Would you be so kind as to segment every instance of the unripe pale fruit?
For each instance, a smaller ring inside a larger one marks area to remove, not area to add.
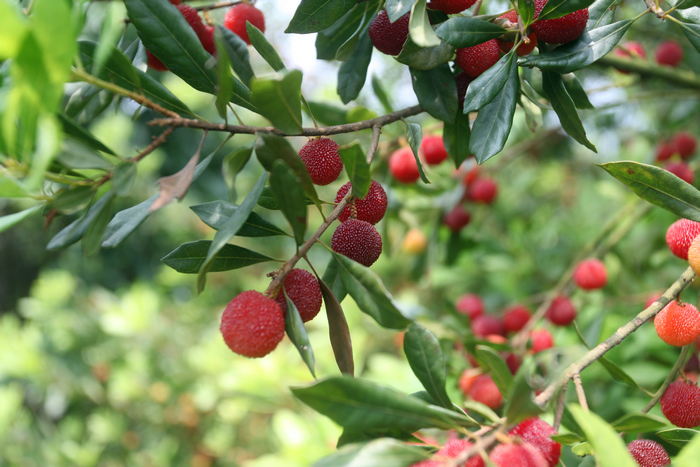
[[[468,316],[473,320],[484,313],[484,304],[482,300],[478,295],[474,294],[465,294],[459,298],[455,304],[457,311]]]
[[[470,213],[460,204],[457,204],[452,210],[445,214],[443,218],[443,222],[450,230],[454,232],[458,232],[462,230],[465,226],[469,224],[471,217]]]
[[[503,323],[496,316],[482,314],[472,319],[471,327],[473,334],[477,337],[484,337],[495,334],[498,335],[505,335],[505,329]]]
[[[430,0],[427,6],[428,8],[442,11],[448,14],[454,14],[459,13],[473,6],[476,0]]]
[[[507,309],[504,313],[503,318],[503,322],[506,332],[517,332],[521,330],[529,320],[531,316],[530,311],[524,306],[518,304]]]
[[[546,313],[547,319],[552,323],[558,326],[566,326],[572,323],[577,315],[577,311],[572,302],[567,297],[561,296],[557,296],[552,302]]]
[[[631,441],[626,447],[636,462],[641,467],[663,467],[671,464],[670,457],[663,447],[655,441],[644,439],[639,439]]]
[[[572,41],[580,37],[585,29],[589,14],[587,9],[582,9],[559,18],[536,21],[530,26],[540,40],[552,44],[564,44]],[[535,0],[535,18],[537,18],[547,2],[547,0]]]
[[[657,314],[654,320],[654,326],[659,337],[665,342],[670,345],[681,347],[694,342],[700,335],[700,314],[694,305],[687,303],[679,303],[673,300]]]
[[[420,147],[419,153],[423,155],[423,160],[429,165],[437,165],[447,159],[448,155],[447,151],[446,151],[442,137],[437,135],[430,135],[423,138]]]
[[[494,448],[490,455],[491,462],[498,467],[548,467],[549,465],[541,452],[536,447],[529,443],[500,444]]]
[[[700,235],[695,237],[691,243],[687,253],[688,259],[689,264],[695,273],[695,274],[700,276]]]
[[[592,258],[580,262],[576,267],[573,276],[574,282],[581,288],[585,290],[594,290],[604,287],[607,282],[607,272],[604,263],[598,259]]]
[[[375,48],[381,52],[388,55],[398,55],[401,51],[409,33],[408,25],[411,13],[407,13],[392,23],[389,18],[386,10],[382,10],[371,22],[369,28],[369,36]]]
[[[550,332],[545,329],[537,329],[530,332],[531,348],[535,354],[545,350],[553,347],[554,343],[553,338]]]
[[[389,169],[393,177],[401,183],[415,183],[420,177],[416,160],[410,147],[403,147],[394,152],[391,156],[389,162]]]
[[[480,368],[468,368],[462,372],[458,381],[458,385],[463,394],[467,396],[477,378],[484,373],[482,371]]]
[[[490,375],[482,374],[476,378],[469,391],[469,397],[474,400],[483,404],[494,410],[499,408],[502,404],[503,398],[497,386]]]
[[[365,266],[369,267],[377,260],[381,253],[382,249],[382,242],[381,237],[373,225],[365,221],[354,219],[348,219],[337,227],[332,237],[331,244],[332,250],[345,256]]]
[[[655,54],[655,58],[658,64],[676,67],[683,58],[683,50],[677,42],[673,40],[669,40],[661,43],[657,48]]]
[[[233,352],[251,358],[259,358],[265,356],[275,349],[284,336],[285,328],[283,312],[277,302],[257,291],[247,291],[240,294],[231,300],[224,311],[221,320],[220,330],[225,342]]]
[[[474,180],[468,187],[466,193],[466,198],[471,201],[487,204],[492,204],[498,193],[498,183],[494,180],[486,177],[482,177]]]
[[[301,269],[294,269],[285,276],[283,283],[284,285],[284,290],[297,309],[301,317],[303,322],[307,322],[314,318],[321,309],[322,301],[322,295],[320,287],[317,280],[313,274],[308,271]],[[286,317],[287,306],[284,294],[281,289],[275,300],[279,305]]]
[[[245,42],[250,45],[251,44],[246,27],[248,21],[262,32],[265,32],[265,20],[262,11],[251,5],[243,3],[239,3],[228,10],[224,18],[224,26],[232,32],[237,35]]]
[[[458,66],[471,78],[476,78],[496,63],[500,57],[500,50],[495,38],[488,41],[471,47],[457,49],[455,61]]]
[[[339,145],[331,139],[327,138],[310,139],[299,151],[299,155],[306,167],[313,183],[322,186],[327,185],[335,181],[339,176],[343,169],[343,165],[339,155]]]
[[[413,228],[408,231],[405,236],[403,240],[402,247],[403,251],[412,254],[417,254],[422,253],[425,249],[428,243],[427,237],[421,230]]]
[[[554,428],[546,422],[538,417],[533,417],[523,421],[510,431],[508,434],[512,436],[518,436],[526,442],[531,444],[537,448],[543,455],[550,467],[555,467],[559,462],[561,451],[561,444],[551,439],[551,435],[557,434]]]
[[[700,388],[694,383],[679,381],[671,383],[660,400],[661,411],[668,420],[675,425],[682,428],[693,428],[700,425]]]
[[[666,164],[663,168],[671,173],[675,175],[682,180],[692,185],[695,177],[694,172],[690,166],[684,162],[671,162]]]
[[[682,159],[687,159],[691,157],[694,153],[697,147],[697,142],[696,138],[692,135],[686,132],[680,132],[675,134],[671,141],[671,143],[676,151]]]
[[[686,260],[688,259],[688,250],[690,245],[694,238],[700,234],[700,223],[686,219],[679,219],[668,228],[666,235],[666,241],[672,253],[679,258]]]
[[[387,194],[381,185],[372,179],[367,195],[361,199],[355,199],[355,206],[357,215],[357,219],[366,221],[373,225],[377,223],[384,217],[387,206]],[[352,188],[351,182],[348,182],[339,189],[335,199],[335,203],[339,203]],[[353,210],[349,204],[340,214],[338,218],[340,222],[344,222],[350,218]]]

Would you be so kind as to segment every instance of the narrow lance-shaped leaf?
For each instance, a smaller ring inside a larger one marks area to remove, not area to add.
[[[290,224],[292,228],[297,246],[300,246],[304,241],[304,236],[307,226],[307,209],[304,199],[304,195],[300,180],[284,160],[276,160],[273,165],[273,169],[271,173],[271,185],[272,191],[277,199],[280,209]]]
[[[359,37],[358,43],[353,53],[346,61],[341,64],[338,74],[338,82],[337,91],[343,103],[346,104],[358,97],[361,90],[364,85],[368,68],[373,50],[373,46],[369,35],[364,34]]]
[[[559,18],[566,15],[588,7],[595,1],[593,0],[548,0],[537,19],[540,20]]]
[[[356,4],[356,0],[307,0],[301,2],[297,8],[292,19],[284,33],[291,33],[304,34],[322,31],[330,26],[352,8]]]
[[[103,206],[87,228],[81,242],[81,247],[83,255],[87,257],[91,257],[99,251],[101,239],[105,231],[108,224],[113,217],[114,207],[114,197],[111,197],[107,203]]]
[[[204,223],[216,230],[218,230],[224,226],[239,207],[239,206],[219,200],[198,205],[190,206],[190,208]],[[236,236],[249,237],[263,237],[281,235],[287,235],[284,231],[280,229],[255,212],[252,211],[245,223],[238,232]]]
[[[234,71],[245,85],[249,86],[250,79],[255,76],[250,63],[250,57],[247,44],[238,36],[223,26],[216,26],[215,35],[221,38],[229,60]]]
[[[414,322],[409,327],[404,337],[403,347],[409,364],[415,375],[421,382],[436,404],[449,409],[453,407],[445,388],[446,382],[446,366],[444,356],[438,340],[429,330]]]
[[[444,64],[451,60],[455,52],[455,47],[446,42],[442,42],[438,45],[433,47],[421,47],[414,43],[409,36],[396,59],[397,61],[406,65],[415,70],[431,70]]]
[[[522,21],[525,27],[529,26],[532,22],[534,17],[535,9],[535,4],[534,0],[517,0],[517,10],[518,14],[522,19]],[[551,2],[547,2],[547,5]]]
[[[656,435],[660,438],[677,447],[683,447],[693,439],[700,439],[700,437],[695,437],[700,431],[692,429],[677,428],[673,428],[656,432]]]
[[[410,68],[412,85],[415,93],[422,108],[432,116],[439,120],[446,122],[453,122],[457,111],[457,89],[455,78],[448,64],[444,64],[427,71]]]
[[[386,0],[386,10],[390,21],[394,22],[407,13],[410,12],[413,6],[416,2],[416,0]]]
[[[277,52],[271,44],[268,42],[261,30],[247,21],[246,28],[251,44],[273,69],[278,72],[285,69],[285,65]]]
[[[285,133],[292,135],[301,133],[302,129],[301,100],[301,91],[302,73],[298,70],[285,71],[278,78],[272,79],[253,78],[251,82],[252,100],[258,109],[260,114],[269,119],[275,127]]]
[[[165,264],[178,272],[185,274],[195,274],[199,272],[206,258],[212,242],[208,240],[200,240],[192,242],[188,242],[181,245],[160,260]],[[225,244],[216,254],[212,262],[208,272],[216,272],[227,271],[242,268],[262,262],[273,261],[274,259],[251,250],[231,244]]]
[[[419,174],[422,181],[427,184],[431,183],[427,177],[423,168],[419,155],[419,151],[422,139],[422,130],[420,125],[416,123],[410,123],[404,120],[406,127],[406,135],[418,168]]]
[[[354,142],[348,146],[342,147],[338,151],[349,179],[351,183],[353,196],[360,199],[364,198],[367,194],[372,180],[371,178],[370,167],[367,162],[366,157],[359,143]]]
[[[314,368],[315,362],[314,355],[305,326],[297,308],[287,294],[282,286],[282,292],[285,299],[287,308],[285,316],[285,330],[290,339],[299,352],[303,360],[309,369],[313,377],[316,378]]]
[[[585,433],[587,441],[591,444],[595,452],[596,458],[601,467],[633,467],[637,465],[631,456],[622,440],[611,426],[604,421],[601,417],[592,412],[586,411],[577,404],[570,404],[569,408],[574,417]]]
[[[440,39],[434,32],[429,20],[426,8],[426,4],[427,0],[417,0],[413,5],[409,22],[409,34],[412,40],[418,45],[422,47],[432,47],[440,45]]]
[[[235,189],[236,183],[236,178],[240,171],[245,167],[251,156],[254,149],[252,143],[251,145],[242,147],[235,148],[231,153],[224,157],[222,164],[222,172],[224,180],[229,188],[231,201],[235,202],[237,198],[237,194]]]
[[[586,133],[573,101],[565,88],[564,83],[560,74],[551,72],[543,72],[543,89],[553,108],[557,114],[563,129],[573,138],[581,144],[592,151],[597,152],[596,147],[586,138]]]
[[[685,446],[684,446],[679,454],[674,457],[673,464],[674,467],[692,467],[697,464],[698,459],[700,458],[700,437],[696,436]]]
[[[457,113],[454,123],[445,122],[443,129],[443,141],[447,152],[457,168],[471,155],[469,144],[471,134],[469,118],[469,114]]]
[[[324,281],[319,279],[319,283],[323,297],[329,325],[329,336],[335,359],[339,369],[342,373],[352,377],[354,374],[354,362],[351,337],[346,319],[340,303],[331,289]]]
[[[438,37],[453,46],[459,48],[471,47],[485,42],[489,40],[503,35],[507,30],[491,22],[468,17],[452,17],[439,25],[435,32]]]
[[[506,362],[493,348],[481,345],[476,345],[476,357],[487,366],[494,381],[502,395],[508,396],[513,382],[513,378]]]
[[[494,99],[503,88],[511,75],[510,73],[515,61],[516,52],[512,50],[510,53],[499,59],[499,61],[473,81],[468,86],[464,101],[463,113],[467,113],[478,110],[494,100]]]
[[[361,20],[359,24],[346,39],[346,40],[337,47],[334,58],[338,61],[346,61],[352,57],[357,48],[357,45],[360,39],[368,34],[369,27],[378,7],[378,3],[372,2],[365,2],[363,7],[358,6],[362,12]]]
[[[102,211],[102,209],[114,198],[114,193],[110,191],[97,201],[78,219],[70,224],[55,235],[49,242],[47,246],[47,250],[54,250],[66,247],[76,242],[81,239],[87,229]]]
[[[347,292],[343,284],[340,276],[338,270],[339,265],[333,256],[331,256],[322,277],[323,282],[327,284],[340,304],[347,295]]]
[[[22,211],[0,217],[0,233],[10,228],[24,220],[28,218],[35,213],[41,210],[44,204],[38,204]]]
[[[429,453],[417,446],[410,445],[403,441],[391,438],[381,438],[367,442],[349,444],[340,448],[335,452],[315,462],[312,467],[347,467],[354,466],[377,467],[405,467],[416,463],[429,457]]]
[[[318,33],[315,43],[316,51],[316,58],[320,60],[334,60],[339,49],[345,43],[360,29],[367,6],[367,4],[356,4],[354,8],[328,28]]]
[[[215,105],[221,118],[227,121],[227,106],[233,92],[233,76],[231,72],[231,64],[222,37],[218,34],[214,34],[214,40],[217,53],[217,62],[216,66],[217,78]]]
[[[612,423],[612,427],[619,432],[631,433],[648,432],[659,430],[668,426],[668,420],[664,419],[664,418],[644,413],[628,413]]]

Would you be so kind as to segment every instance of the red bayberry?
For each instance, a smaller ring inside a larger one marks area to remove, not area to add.
[[[692,135],[686,132],[679,132],[672,138],[671,142],[676,152],[680,155],[682,159],[687,159],[691,157],[695,151],[697,147],[697,142],[696,138]]]
[[[338,152],[339,146],[336,142],[328,138],[319,138],[308,141],[299,151],[299,155],[305,165],[314,184],[323,186],[334,182],[339,176],[343,169],[343,165]]]
[[[552,435],[556,434],[554,428],[546,422],[538,417],[534,417],[525,420],[519,424],[509,432],[509,435],[521,437],[524,441],[533,445],[543,454],[550,467],[555,467],[559,462],[561,451],[561,444],[551,439]]]
[[[205,50],[210,54],[214,56],[216,55],[216,48],[214,40],[214,35],[215,29],[213,26],[205,25],[204,30],[202,34],[199,38]]]
[[[676,67],[683,58],[683,50],[677,42],[673,40],[669,40],[661,43],[657,48],[655,54],[655,58],[658,64]]]
[[[237,35],[245,42],[250,45],[251,44],[246,27],[246,23],[249,22],[263,33],[265,30],[265,20],[262,11],[251,5],[243,3],[240,3],[230,8],[226,13],[224,19],[224,26],[232,32]]]
[[[488,41],[471,47],[457,49],[455,61],[460,68],[471,78],[476,78],[496,63],[500,57],[500,50],[495,38]]]
[[[308,271],[301,269],[294,269],[285,276],[283,283],[284,285],[284,290],[289,298],[294,304],[299,312],[303,322],[309,321],[315,317],[320,310],[322,303],[322,295],[320,287],[317,280],[313,274]],[[281,289],[275,299],[286,316],[287,306],[284,294]]]
[[[419,152],[421,153],[425,162],[429,165],[437,165],[444,161],[448,156],[442,137],[437,135],[429,135],[422,139]]]
[[[389,169],[394,178],[400,182],[405,183],[415,183],[420,177],[416,160],[410,147],[405,147],[399,149],[392,154],[389,161]]]
[[[467,186],[474,182],[479,176],[480,170],[480,166],[476,165],[472,167],[465,173],[462,181],[465,186]]]
[[[529,54],[533,51],[537,44],[537,36],[532,32],[528,37],[529,43],[524,42],[518,47],[517,52],[518,56],[524,56]],[[514,42],[504,41],[497,39],[497,43],[499,47],[504,53],[508,53],[512,49]],[[500,16],[500,18],[504,18],[517,25],[517,14],[515,10],[511,10]]]
[[[513,353],[508,353],[504,356],[507,365],[511,373],[515,375],[520,367],[522,362],[520,357]]]
[[[201,42],[201,37],[204,32],[205,27],[201,17],[195,9],[188,5],[178,5],[177,7],[185,19],[195,32],[200,40]]]
[[[474,294],[465,294],[458,299],[455,306],[458,312],[462,313],[469,316],[472,320],[484,313],[484,303],[478,295]]]
[[[700,335],[700,314],[694,305],[687,303],[679,303],[673,300],[657,314],[654,320],[654,326],[659,337],[665,342],[670,345],[681,347],[689,344],[695,341]]]
[[[422,461],[411,465],[410,467],[442,467],[446,465],[446,462],[457,457],[465,451],[472,447],[472,443],[463,439],[454,439],[449,441],[440,449],[435,453],[431,459]],[[484,461],[478,454],[472,457],[465,463],[459,465],[463,467],[484,467]]]
[[[626,447],[636,462],[641,467],[660,467],[670,465],[671,462],[668,454],[662,446],[654,441],[645,439],[638,439],[631,442]]]
[[[369,222],[371,224],[376,224],[384,217],[387,206],[387,196],[385,191],[381,185],[372,179],[367,195],[361,199],[355,199],[355,204],[357,215],[357,219]],[[351,182],[348,182],[339,189],[335,199],[335,203],[339,203],[352,188]],[[342,223],[351,217],[352,210],[349,204],[340,214],[338,218]]]
[[[532,349],[533,353],[538,353],[547,349],[552,348],[554,343],[551,333],[545,329],[537,329],[539,330],[534,330],[530,333],[530,337],[532,345]]]
[[[635,41],[630,41],[623,44],[619,44],[614,50],[613,54],[619,57],[633,59],[646,59],[646,52],[643,46],[639,43]],[[615,67],[618,71],[624,74],[628,74],[631,72]]]
[[[257,291],[247,291],[240,294],[230,301],[222,315],[220,329],[225,342],[233,352],[251,358],[263,357],[275,349],[284,336],[285,329],[283,313],[277,302]]]
[[[427,6],[429,8],[442,11],[448,14],[454,14],[459,13],[473,6],[476,0],[430,0]]]
[[[180,5],[181,1],[182,0],[169,0],[170,3],[174,5]]]
[[[481,177],[473,181],[469,186],[466,193],[466,198],[469,200],[486,204],[491,204],[498,194],[498,185],[495,180],[485,177]]]
[[[458,381],[458,385],[460,389],[465,396],[468,396],[470,390],[476,380],[482,373],[481,369],[477,368],[468,368],[462,372]]]
[[[168,71],[168,68],[154,55],[150,51],[146,50],[148,67],[155,70],[160,71]]]
[[[559,18],[536,21],[530,26],[539,39],[547,43],[554,44],[564,44],[572,41],[580,37],[585,29],[589,14],[587,9],[582,9]],[[537,18],[546,4],[548,0],[535,0],[535,18]]]
[[[460,204],[457,204],[452,210],[445,214],[443,218],[443,222],[450,230],[454,232],[458,232],[469,223],[471,217],[469,212]]]
[[[668,420],[675,425],[682,428],[692,428],[700,425],[700,389],[697,384],[681,381],[676,381],[671,383],[660,400],[661,411]]]
[[[572,302],[567,297],[561,296],[557,296],[552,302],[546,313],[546,317],[554,324],[560,326],[565,326],[571,324],[576,317],[577,311]]]
[[[675,146],[669,142],[660,142],[657,148],[656,157],[656,161],[664,161],[669,159],[675,154],[676,150]]]
[[[594,290],[604,287],[607,282],[607,274],[605,266],[603,262],[595,258],[582,261],[577,265],[573,275],[573,278],[576,284],[581,288],[587,290]]]
[[[210,33],[196,10],[188,5],[180,5],[179,1],[176,2],[178,3],[172,2],[180,12],[190,26],[194,31],[204,47],[208,52],[213,54],[213,52],[207,48],[210,42],[212,48],[213,46],[213,28],[211,28],[211,35]],[[148,65],[151,68],[160,71],[167,71],[168,69],[164,63],[149,51],[147,51]]]
[[[386,10],[382,10],[371,22],[369,28],[369,36],[375,48],[381,52],[388,55],[398,55],[401,51],[409,33],[408,25],[410,17],[410,13],[405,14],[392,23],[389,18]]]
[[[516,305],[505,310],[503,317],[503,322],[506,332],[517,332],[521,330],[529,320],[531,316],[530,311],[524,306],[520,305]]]
[[[522,467],[546,467],[549,465],[541,452],[536,447],[529,443],[518,444],[514,443],[512,444],[500,444],[494,448],[490,455],[490,461],[498,467],[511,467],[515,466]]]
[[[485,405],[495,410],[500,407],[503,401],[503,398],[497,386],[490,375],[484,374],[478,376],[472,385],[469,391],[469,395],[472,399]]]
[[[694,181],[694,172],[691,167],[687,164],[683,162],[671,162],[662,167],[666,170],[677,176],[679,178],[692,185]]]
[[[672,253],[679,258],[686,260],[688,259],[688,249],[692,241],[700,232],[700,223],[685,219],[680,219],[672,224],[668,229],[666,235],[666,241]]]
[[[365,221],[354,219],[348,219],[337,227],[332,237],[331,246],[334,251],[350,258],[365,266],[369,267],[377,260],[381,253],[382,247],[382,242],[381,237],[373,225]]]
[[[482,314],[473,319],[471,325],[473,334],[478,337],[485,337],[492,334],[501,335],[505,335],[505,329],[503,324],[496,316]]]

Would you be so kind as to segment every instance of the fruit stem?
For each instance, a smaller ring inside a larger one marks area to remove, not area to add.
[[[581,406],[584,410],[584,411],[589,412],[587,401],[583,387],[581,378],[580,373],[573,374],[573,381],[575,386],[577,397]]]
[[[562,420],[565,407],[567,386],[564,386],[559,393],[557,400],[554,417],[553,424],[554,432],[558,432]]]
[[[684,346],[677,360],[661,386],[641,411],[641,413],[648,413],[658,402],[665,392],[668,387],[674,380],[679,370],[684,366],[690,349],[695,344],[691,343],[691,344]]]

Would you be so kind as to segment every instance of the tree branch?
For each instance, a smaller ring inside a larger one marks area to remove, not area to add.
[[[671,67],[658,65],[649,61],[637,59],[619,57],[612,54],[608,54],[595,62],[594,65],[606,67],[614,67],[623,70],[638,73],[641,77],[650,78],[660,78],[670,82],[675,83],[681,86],[700,89],[700,77],[692,72],[680,70]]]

